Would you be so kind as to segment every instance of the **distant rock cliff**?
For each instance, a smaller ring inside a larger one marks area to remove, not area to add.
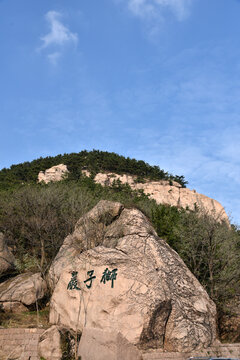
[[[41,171],[39,172],[38,177],[38,182],[44,181],[42,182],[48,183],[52,181],[59,181],[63,179],[67,174],[69,172],[66,165],[62,164],[60,164],[47,169],[45,172]]]
[[[128,184],[134,190],[142,190],[147,195],[159,204],[164,204],[179,207],[188,208],[193,211],[197,207],[206,211],[217,219],[228,221],[228,217],[222,205],[217,201],[202,194],[197,193],[195,190],[191,190],[187,188],[183,188],[178,182],[162,180],[156,181],[152,181],[148,179],[145,179],[140,182],[137,176],[125,174],[121,175],[109,172],[98,173],[93,180],[103,186],[111,186],[114,182],[119,181],[123,184]],[[51,181],[61,181],[67,174],[69,172],[66,165],[60,164],[61,165],[54,166],[44,172],[41,171],[38,175],[38,180],[47,183]],[[90,177],[90,172],[86,169],[81,172],[86,176]]]
[[[129,184],[133,190],[141,190],[151,198],[155,200],[159,204],[165,204],[178,207],[188,208],[193,211],[196,206],[206,211],[218,219],[224,220],[228,222],[228,217],[222,205],[217,201],[195,191],[187,188],[182,188],[180,184],[174,181],[170,182],[165,180],[156,181],[152,181],[145,179],[145,182],[137,182],[137,176],[127,175],[120,175],[112,173],[99,173],[94,177],[94,181],[104,186],[108,186],[112,185],[114,181],[120,180],[122,184]],[[83,170],[83,172],[86,176],[90,176],[90,174],[87,170]]]

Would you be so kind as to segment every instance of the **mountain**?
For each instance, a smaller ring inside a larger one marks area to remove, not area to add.
[[[154,228],[159,238],[175,250],[208,293],[211,299],[216,302],[218,314],[218,331],[224,340],[240,341],[235,332],[239,333],[240,315],[238,300],[240,292],[239,286],[240,270],[239,266],[240,256],[240,232],[235,226],[230,225],[222,206],[216,201],[187,188],[184,176],[172,175],[156,166],[151,166],[143,161],[127,158],[116,154],[94,150],[37,159],[31,162],[22,163],[0,171],[0,229],[16,260],[16,273],[32,272],[46,274],[52,261],[61,247],[65,238],[73,232],[78,219],[86,214],[101,200],[119,202],[127,209],[140,209]],[[101,227],[94,237],[97,242]]]

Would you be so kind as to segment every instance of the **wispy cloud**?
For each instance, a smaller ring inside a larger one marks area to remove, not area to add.
[[[184,20],[189,14],[190,10],[190,6],[193,0],[127,0],[128,7],[131,12],[136,16],[145,19],[159,19],[163,20],[163,12],[166,10],[170,10],[177,18],[180,21]]]
[[[76,45],[78,42],[78,36],[76,33],[72,33],[61,21],[62,14],[56,11],[48,11],[45,17],[50,27],[50,31],[44,36],[40,38],[42,42],[42,46],[38,50],[43,51],[41,50],[47,49],[51,51],[47,56],[48,60],[55,66],[61,55],[62,50],[65,45],[69,44]]]
[[[59,12],[53,11],[49,11],[45,16],[50,26],[50,32],[40,39],[43,41],[42,49],[48,47],[52,45],[60,45],[60,46],[70,42],[77,43],[78,39],[77,33],[73,33],[65,26],[60,22],[61,15]]]
[[[60,52],[56,52],[52,53],[48,55],[47,56],[47,57],[51,64],[52,63],[54,65],[58,64],[57,63],[59,58],[60,58],[61,54]]]

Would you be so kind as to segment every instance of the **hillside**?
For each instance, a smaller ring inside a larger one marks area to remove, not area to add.
[[[35,160],[32,162],[14,165],[9,169],[3,169],[0,173],[0,230],[4,235],[16,258],[15,269],[16,273],[35,272],[40,270],[42,274],[47,274],[50,264],[60,248],[65,237],[74,231],[77,220],[91,209],[102,199],[121,202],[127,208],[138,208],[144,213],[153,225],[159,237],[167,242],[181,257],[188,267],[197,278],[217,305],[219,324],[219,331],[223,339],[240,340],[236,335],[236,329],[239,328],[240,316],[236,303],[240,293],[239,284],[240,275],[239,262],[240,235],[238,230],[235,226],[231,226],[225,221],[217,221],[204,210],[196,206],[190,209],[158,203],[147,195],[139,185],[156,181],[164,183],[166,188],[175,188],[182,191],[188,191],[185,187],[186,182],[183,176],[173,176],[158,167],[117,155],[94,150],[90,152],[84,151],[78,154],[67,154]],[[59,182],[37,183],[38,173],[61,163],[67,165],[69,173],[67,178]],[[136,184],[134,189],[127,183],[120,181],[110,182],[108,187],[93,180],[97,175],[110,173],[126,175]],[[89,177],[82,174],[87,168],[90,172]]]
[[[162,180],[177,181],[183,188],[188,183],[183,176],[169,174],[169,173],[159,168],[159,166],[152,166],[145,162],[140,160],[140,161],[134,159],[126,158],[115,153],[112,153],[95,150],[89,152],[85,150],[78,153],[65,154],[52,157],[41,158],[28,162],[21,163],[16,165],[12,165],[9,169],[5,168],[0,171],[0,189],[9,189],[10,187],[25,183],[35,182],[40,171],[44,171],[47,169],[59,164],[65,164],[70,172],[72,180],[78,180],[82,174],[82,169],[86,168],[93,174],[103,171],[115,172],[119,174],[129,174],[136,175],[139,179],[146,177],[152,180]]]

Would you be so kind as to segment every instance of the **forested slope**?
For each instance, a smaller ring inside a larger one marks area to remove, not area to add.
[[[41,158],[32,162],[14,165],[9,169],[3,169],[0,173],[0,229],[5,235],[16,257],[16,272],[39,271],[46,274],[53,259],[66,236],[72,232],[77,220],[101,199],[120,201],[126,207],[136,207],[143,211],[153,224],[159,236],[164,239],[176,250],[216,303],[218,308],[219,324],[220,331],[226,339],[231,339],[232,327],[227,332],[222,319],[230,319],[235,316],[234,311],[240,295],[240,233],[237,226],[217,221],[201,210],[197,208],[193,211],[181,209],[176,207],[157,204],[141,191],[133,191],[128,184],[115,183],[108,187],[103,187],[93,181],[92,177],[81,176],[82,169],[86,167],[94,174],[99,171],[112,171],[118,173],[126,173],[153,179],[172,179],[187,184],[183,176],[174,177],[155,166],[151,166],[143,162],[125,158],[113,153],[94,151],[90,152],[84,151],[78,154],[61,155],[54,157]],[[71,173],[68,178],[57,183],[41,184],[36,183],[38,172],[60,163],[66,164]]]
[[[65,154],[52,157],[39,158],[30,162],[26,162],[12,166],[8,169],[5,168],[0,171],[0,190],[28,182],[36,182],[38,173],[58,164],[62,163],[66,165],[71,174],[71,179],[77,180],[81,177],[83,168],[87,168],[92,174],[103,171],[111,171],[120,174],[129,174],[136,175],[139,177],[147,177],[153,180],[173,180],[179,182],[183,187],[188,183],[183,176],[176,175],[174,176],[156,166],[152,166],[145,162],[140,160],[140,161],[134,159],[126,158],[115,153],[112,153],[95,150],[89,152],[85,150],[78,153]]]

